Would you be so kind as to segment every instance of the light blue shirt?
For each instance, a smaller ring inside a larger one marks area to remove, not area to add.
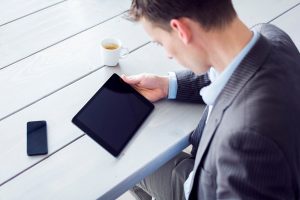
[[[205,87],[204,87],[200,90],[200,94],[202,98],[207,105],[212,106],[220,93],[230,78],[233,73],[239,65],[241,62],[249,52],[257,41],[259,37],[259,35],[257,32],[253,32],[253,36],[251,40],[248,43],[242,50],[232,61],[220,75],[212,66],[208,74],[211,81],[211,84]]]
[[[200,94],[207,105],[213,105],[214,102],[216,98],[222,90],[233,73],[240,63],[245,57],[249,52],[257,41],[259,37],[259,34],[255,31],[253,31],[253,36],[251,40],[226,68],[220,75],[212,66],[210,69],[208,73],[210,79],[212,83],[208,86],[205,87],[201,89]],[[176,99],[178,85],[177,84],[177,80],[175,72],[169,72],[169,82],[168,99]]]
[[[209,117],[215,101],[218,96],[230,78],[233,73],[258,40],[260,35],[255,31],[253,31],[253,37],[237,56],[231,62],[222,73],[217,72],[212,66],[208,73],[209,78],[211,82],[211,84],[205,87],[200,90],[200,94],[205,103],[209,106],[207,121]],[[176,74],[173,72],[169,72],[169,90],[168,99],[176,99],[178,85],[177,84]],[[192,186],[192,181],[194,178],[194,169],[189,175],[188,179],[184,182],[184,190],[186,199],[188,199]]]

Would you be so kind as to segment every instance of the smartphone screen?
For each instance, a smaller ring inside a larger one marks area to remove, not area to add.
[[[46,121],[29,121],[31,122],[27,122],[27,153],[29,156],[36,155],[43,155],[48,153],[47,140],[47,128]]]

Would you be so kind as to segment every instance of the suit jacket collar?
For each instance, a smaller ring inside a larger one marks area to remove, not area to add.
[[[218,96],[210,116],[202,135],[196,157],[194,168],[196,171],[210,142],[213,137],[215,132],[218,127],[224,113],[227,108],[228,108],[240,91],[246,84],[255,74],[259,69],[267,58],[271,48],[271,46],[267,39],[264,36],[260,35],[259,39],[253,47],[248,54],[242,61],[238,67],[232,75],[222,91],[219,96]]]

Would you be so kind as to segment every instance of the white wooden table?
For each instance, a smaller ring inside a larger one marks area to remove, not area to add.
[[[122,15],[130,5],[130,0],[49,0],[45,1],[31,0],[26,1],[18,0],[6,1],[0,0],[0,192],[0,199],[115,199],[144,177],[151,173],[187,146],[189,133],[194,129],[199,120],[203,106],[164,100],[155,104],[155,109],[117,159],[112,156],[75,126],[71,123],[71,119],[92,95],[96,92],[112,73],[125,74],[132,74],[147,72],[164,75],[169,71],[183,69],[174,61],[167,59],[163,50],[152,44],[140,26],[125,20]],[[262,0],[246,1],[234,0],[234,4],[241,18],[250,26],[260,22],[272,22],[288,32],[299,48],[300,42],[298,23],[300,16],[300,0]],[[44,156],[28,157],[26,153],[26,121],[46,120],[48,124],[48,155]],[[129,56],[121,61],[119,67],[103,67],[101,63],[99,43],[104,37],[118,37],[130,51]]]

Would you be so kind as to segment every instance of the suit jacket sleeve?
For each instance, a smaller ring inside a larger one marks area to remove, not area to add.
[[[196,103],[201,103],[205,104],[202,98],[199,93],[200,93],[201,88],[202,88],[210,84],[210,81],[207,73],[199,75],[197,75],[191,71],[187,70],[182,71],[176,72],[176,74],[178,86],[176,99],[182,101]]]

